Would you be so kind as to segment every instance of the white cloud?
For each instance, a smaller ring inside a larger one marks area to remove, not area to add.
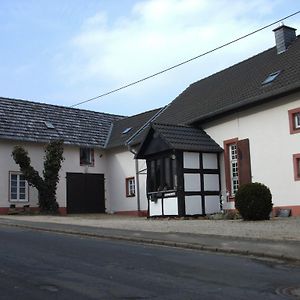
[[[70,42],[68,55],[63,57],[61,67],[69,85],[88,84],[92,81],[101,82],[107,89],[117,87],[153,73],[206,51],[268,23],[274,19],[273,13],[278,1],[266,0],[247,1],[239,0],[228,1],[192,0],[150,0],[140,2],[133,6],[130,15],[111,21],[105,11],[98,12],[83,22],[81,30]],[[247,57],[251,54],[272,46],[273,37],[270,29],[267,33],[258,35],[254,38],[246,40],[223,51],[218,55],[211,55],[202,60],[193,62],[189,67],[185,67],[172,72],[151,84],[144,85],[145,89],[140,89],[132,95],[144,93],[145,98],[148,91],[153,88],[170,89],[175,84],[191,82]],[[101,92],[100,85],[98,91]]]

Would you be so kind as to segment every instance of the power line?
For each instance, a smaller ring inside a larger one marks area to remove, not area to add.
[[[122,86],[118,88],[114,89],[102,94],[88,99],[72,105],[69,107],[75,107],[88,102],[98,99],[119,91],[147,80],[176,68],[204,56],[221,49],[232,44],[241,40],[257,33],[265,29],[283,21],[300,13],[300,10],[273,22],[247,34],[221,45],[208,51],[198,55],[194,57],[177,64],[162,70],[151,75],[145,77],[138,80]]]

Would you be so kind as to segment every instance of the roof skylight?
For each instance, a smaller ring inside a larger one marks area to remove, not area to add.
[[[129,128],[124,129],[122,133],[123,134],[127,134],[130,130],[131,132],[132,127],[127,127]]]
[[[273,82],[277,77],[280,73],[281,72],[280,70],[275,72],[274,72],[268,75],[266,79],[262,82],[262,86],[263,85]]]
[[[55,129],[54,125],[52,123],[48,121],[44,121],[44,123],[48,129]]]

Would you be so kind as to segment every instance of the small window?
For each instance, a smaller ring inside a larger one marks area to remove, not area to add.
[[[83,165],[94,166],[94,149],[92,148],[80,148],[80,165],[83,166]]]
[[[262,85],[265,85],[274,81],[280,73],[282,71],[279,71],[272,73],[268,75],[266,79],[262,82]]]
[[[300,127],[300,112],[298,112],[294,114],[294,125],[295,129],[299,129]]]
[[[293,157],[294,173],[294,179],[295,181],[299,181],[300,179],[300,153],[296,154],[294,154]]]
[[[126,197],[134,197],[135,195],[135,178],[133,177],[129,177],[131,178],[126,178]]]
[[[289,117],[289,122],[290,132],[291,134],[300,133],[300,108],[296,108],[288,111]]]
[[[28,202],[28,184],[24,176],[22,173],[16,172],[10,172],[10,185],[9,183],[10,189],[10,199],[8,199],[12,202]]]

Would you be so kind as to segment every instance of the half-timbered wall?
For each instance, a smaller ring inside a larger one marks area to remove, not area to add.
[[[177,167],[176,175],[178,179],[177,185],[174,190],[149,191],[148,195],[149,199],[149,216],[200,215],[216,213],[220,211],[220,182],[219,159],[217,153],[183,152],[178,150],[176,155]],[[150,171],[147,176],[155,176]]]
[[[208,214],[215,213],[220,211],[220,183],[219,162],[217,153],[183,152],[183,165],[184,183],[185,205],[185,214],[187,215]]]

